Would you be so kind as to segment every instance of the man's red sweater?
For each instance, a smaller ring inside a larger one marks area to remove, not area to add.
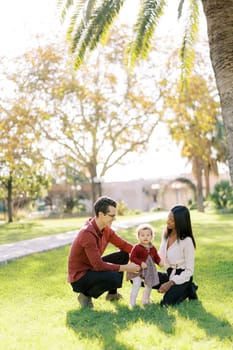
[[[91,218],[81,229],[78,233],[71,247],[68,260],[68,282],[70,283],[74,282],[78,280],[89,270],[99,271],[110,270],[115,271],[119,271],[121,265],[105,262],[103,261],[101,257],[107,246],[109,242],[121,250],[130,253],[133,246],[129,243],[116,234],[116,232],[109,227],[104,228],[102,232],[98,229],[95,218]]]

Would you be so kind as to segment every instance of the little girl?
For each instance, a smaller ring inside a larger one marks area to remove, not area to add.
[[[135,263],[141,266],[141,269],[139,273],[127,273],[127,280],[131,280],[133,284],[130,296],[130,306],[132,307],[136,304],[136,300],[142,281],[143,281],[145,287],[143,291],[142,300],[142,305],[150,304],[150,296],[152,287],[159,284],[159,279],[157,270],[154,263],[158,264],[160,267],[161,260],[157,252],[157,249],[151,243],[153,239],[154,235],[154,231],[153,227],[149,224],[142,224],[137,227],[136,234],[139,243],[134,246],[131,251],[130,256],[130,260]]]

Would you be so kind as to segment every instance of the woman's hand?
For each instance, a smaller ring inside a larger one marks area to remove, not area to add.
[[[162,284],[158,290],[158,292],[162,293],[166,293],[174,284],[175,286],[175,282],[171,280],[171,281],[166,282]]]

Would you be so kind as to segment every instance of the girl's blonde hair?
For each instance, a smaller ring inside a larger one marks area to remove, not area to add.
[[[137,227],[136,232],[136,237],[139,238],[139,235],[140,231],[145,230],[147,229],[151,231],[151,235],[153,239],[154,237],[154,235],[155,231],[152,225],[151,225],[147,223],[143,223],[145,224],[141,224]]]

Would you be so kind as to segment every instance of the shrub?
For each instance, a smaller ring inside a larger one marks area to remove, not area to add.
[[[214,192],[210,194],[210,202],[211,200],[214,204],[216,209],[225,210],[229,210],[233,209],[233,188],[227,180],[223,180],[221,181],[215,185],[214,190]]]
[[[152,212],[157,212],[161,210],[161,209],[160,205],[157,205],[153,207],[149,210]]]
[[[127,213],[128,209],[124,201],[120,200],[122,201],[119,201],[117,205],[117,209],[118,215],[119,215],[123,216]]]
[[[127,215],[139,215],[143,212],[139,209],[130,209],[132,210],[127,210]]]

